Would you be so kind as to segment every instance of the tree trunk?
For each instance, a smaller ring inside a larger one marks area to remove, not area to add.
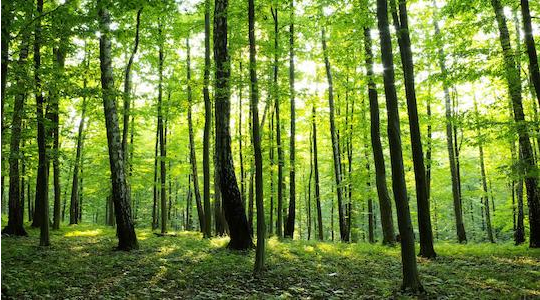
[[[123,112],[123,125],[122,144],[122,148],[124,160],[125,169],[128,170],[128,164],[130,164],[128,153],[128,143],[129,121],[129,117],[131,113],[130,109],[131,101],[131,90],[132,86],[131,81],[131,72],[133,61],[138,49],[139,41],[140,19],[143,7],[137,11],[136,22],[136,27],[135,38],[132,51],[125,69],[124,79],[123,104],[124,105]]]
[[[84,122],[86,110],[86,96],[84,96],[82,106],[81,113],[81,117],[78,128],[77,146],[73,172],[73,176],[70,203],[70,224],[78,224],[79,222],[78,214],[79,210],[79,192],[78,194],[79,186],[79,176],[81,165],[81,159],[83,148],[83,140]],[[86,79],[83,85],[86,86]]]
[[[158,162],[158,158],[159,136],[159,126],[156,125],[156,129],[154,159],[154,167],[153,190],[153,196],[152,219],[152,230],[154,230],[158,228],[158,218],[159,220],[158,211],[158,175],[159,177],[158,170],[159,167]]]
[[[401,141],[400,125],[397,96],[395,86],[395,79],[391,39],[388,19],[387,0],[377,0],[377,12],[378,26],[381,43],[382,64],[384,68],[383,75],[388,117],[388,133],[391,163],[393,191],[395,200],[398,219],[398,224],[401,240],[401,251],[403,278],[402,289],[415,292],[423,290],[419,277],[417,268],[415,250],[414,237],[408,201],[404,170]]]
[[[294,0],[290,0],[290,14],[289,35],[289,82],[290,104],[290,145],[289,149],[290,153],[290,172],[289,187],[290,196],[287,219],[284,236],[292,239],[294,235],[296,205],[295,184],[295,106],[295,98],[294,55]]]
[[[330,114],[330,128],[332,140],[332,145],[334,165],[334,171],[338,201],[338,208],[340,235],[342,241],[347,242],[349,241],[349,235],[344,213],[343,209],[342,188],[342,177],[340,147],[335,124],[335,116],[332,74],[326,44],[325,29],[323,28],[321,32],[323,50],[326,72],[328,83],[328,95]]]
[[[454,149],[452,112],[451,107],[451,102],[447,77],[447,72],[445,59],[445,55],[441,39],[441,35],[436,14],[436,11],[435,11],[433,20],[436,38],[438,43],[438,54],[439,66],[441,70],[443,87],[445,100],[446,124],[446,131],[447,145],[452,185],[452,192],[457,236],[459,243],[466,243],[467,239],[463,221],[463,216],[460,191],[460,185],[458,177],[458,170],[456,164],[456,159]],[[434,11],[437,6],[433,3]]]
[[[259,97],[256,67],[256,57],[255,24],[255,7],[254,0],[248,0],[249,41],[250,75],[251,90],[252,132],[252,141],[255,165],[255,181],[257,217],[257,243],[254,270],[255,274],[261,273],[264,269],[265,253],[265,237],[266,233],[263,188],[263,176],[262,155],[260,137],[259,115],[258,108]]]
[[[212,106],[209,93],[209,80],[211,63],[210,60],[210,0],[205,0],[205,11],[204,15],[205,21],[205,60],[203,84],[203,91],[205,114],[205,119],[203,139],[203,197],[204,209],[205,223],[204,238],[211,238],[211,216],[210,193],[210,156],[209,152],[210,146],[210,138],[212,123]]]
[[[392,245],[395,241],[394,227],[393,222],[391,200],[388,191],[386,179],[386,171],[383,150],[381,142],[379,109],[377,88],[373,78],[373,59],[370,29],[366,27],[364,29],[365,57],[367,69],[368,85],[368,94],[370,107],[371,133],[371,140],[374,162],[376,179],[376,184],[379,201],[379,206],[381,217],[381,224],[383,236],[383,245]]]
[[[540,74],[538,61],[538,57],[536,51],[534,38],[532,28],[531,20],[531,16],[529,8],[529,0],[521,0],[521,4],[522,20],[524,35],[525,43],[527,48],[527,52],[529,60],[529,69],[531,76],[530,76],[534,87],[538,103],[540,104]]]
[[[11,127],[11,134],[9,158],[9,202],[8,223],[6,227],[2,230],[2,234],[24,236],[28,235],[23,225],[24,221],[24,212],[21,206],[21,192],[19,189],[20,176],[26,174],[19,174],[19,163],[22,123],[22,119],[24,115],[24,106],[26,98],[26,94],[24,91],[24,86],[28,79],[21,73],[16,73],[16,84],[18,92],[15,96],[13,108]],[[22,38],[17,65],[22,71],[25,67],[29,52],[30,31],[27,31]],[[3,58],[4,45],[2,45],[2,106],[4,102],[4,80],[5,72],[4,67],[8,67]],[[2,3],[2,31],[5,30],[4,9],[6,9],[7,4]],[[31,217],[30,194],[27,194],[28,200],[29,220]],[[31,18],[31,13],[27,12],[27,19]],[[5,38],[3,31],[2,35],[2,42],[4,43]],[[4,112],[2,107],[2,113]]]
[[[430,207],[427,195],[427,189],[426,172],[423,153],[416,96],[414,77],[414,66],[409,33],[407,7],[406,0],[398,0],[399,12],[395,5],[395,0],[390,0],[394,22],[394,26],[396,30],[404,75],[405,90],[406,94],[412,152],[415,177],[416,194],[418,211],[418,224],[420,236],[420,251],[419,255],[426,258],[435,258],[436,254],[433,245],[433,238],[430,213]]]
[[[163,90],[163,69],[164,57],[163,44],[162,25],[160,21],[158,31],[160,44],[159,45],[159,74],[158,97],[158,120],[160,152],[159,158],[160,164],[160,182],[161,226],[161,234],[165,234],[167,231],[167,206],[166,183],[166,147],[163,118],[163,102],[162,98]],[[188,82],[188,96],[190,93],[190,88]],[[188,55],[188,62],[189,60],[189,53]]]
[[[107,133],[112,186],[112,192],[117,226],[117,235],[119,240],[118,249],[127,251],[138,248],[138,244],[131,214],[131,204],[129,191],[127,187],[123,164],[123,155],[121,143],[116,104],[112,62],[110,31],[110,17],[107,6],[110,3],[106,0],[98,0],[98,17],[101,35],[100,38],[100,51],[101,81],[103,98],[103,102]]]
[[[270,180],[270,199],[269,222],[269,234],[273,236],[274,226],[274,209],[275,211],[274,204],[274,168],[275,164],[274,157],[275,156],[274,151],[274,111],[272,111],[269,124],[269,160],[270,166],[269,170]]]
[[[511,48],[510,39],[506,23],[506,19],[503,13],[503,8],[499,0],[491,0],[497,21],[504,58],[506,80],[509,88],[509,94],[511,99],[519,140],[521,159],[525,184],[527,193],[527,198],[529,209],[530,239],[530,248],[536,248],[540,247],[540,202],[537,175],[536,176],[537,168],[534,159],[523,108],[521,90],[521,83],[519,79],[519,72],[516,67],[514,56]]]
[[[313,103],[312,110],[312,131],[313,139],[313,162],[315,182],[315,198],[317,209],[318,238],[321,242],[324,238],[323,233],[322,212],[320,194],[320,185],[318,164],[318,160],[317,137],[316,112],[315,106]]]
[[[242,113],[243,101],[242,103],[243,89],[243,70],[242,63],[240,60],[239,67],[238,94],[238,137],[239,149],[240,173],[240,191],[241,195],[242,205],[245,206],[246,201],[246,195],[245,180],[246,174],[244,166],[244,159],[243,161],[244,155],[243,151],[242,120],[243,120]],[[250,230],[252,228],[250,225]]]
[[[214,56],[216,68],[215,93],[216,108],[215,110],[216,132],[217,168],[219,176],[219,187],[221,194],[225,216],[228,224],[231,238],[228,247],[232,249],[247,249],[253,246],[252,238],[249,232],[249,227],[242,203],[240,192],[238,188],[231,151],[230,122],[230,59],[227,44],[227,22],[228,0],[215,0],[214,21]]]

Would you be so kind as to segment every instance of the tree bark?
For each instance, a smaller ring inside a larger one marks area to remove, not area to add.
[[[313,163],[315,182],[315,198],[317,210],[318,237],[321,242],[324,238],[323,233],[322,212],[320,194],[320,184],[318,162],[317,134],[316,113],[315,103],[312,107],[312,131],[313,139],[312,137],[313,143]]]
[[[395,6],[395,0],[390,0],[394,22],[394,26],[396,30],[404,75],[404,79],[408,113],[413,163],[415,178],[416,193],[418,212],[418,224],[420,236],[420,251],[419,255],[426,258],[435,258],[436,254],[433,245],[433,238],[430,211],[430,206],[427,194],[427,189],[426,172],[423,153],[416,96],[414,77],[414,66],[409,33],[407,7],[406,0],[398,0],[399,10]]]
[[[388,17],[387,0],[377,0],[377,12],[378,26],[381,43],[382,62],[384,67],[383,76],[387,108],[388,120],[388,132],[394,195],[398,219],[398,224],[401,240],[401,251],[403,278],[402,289],[416,292],[424,290],[420,282],[417,268],[415,251],[414,236],[410,214],[406,187],[402,153],[400,125],[397,96],[395,86],[395,79],[392,48]]]
[[[537,52],[536,51],[534,38],[532,30],[531,17],[528,0],[521,0],[522,24],[523,24],[524,38],[527,50],[528,57],[529,61],[529,69],[531,76],[530,76],[534,87],[538,103],[540,104],[540,74],[538,60]]]
[[[70,204],[70,224],[79,224],[79,192],[78,194],[79,186],[79,176],[81,164],[81,159],[83,148],[83,140],[84,122],[86,111],[87,98],[84,95],[81,110],[81,117],[78,128],[77,147],[76,151],[76,155],[73,168],[73,173],[71,193]],[[86,79],[84,79],[83,87],[86,87]]]
[[[205,119],[203,139],[203,195],[204,209],[205,223],[204,238],[211,238],[211,216],[210,193],[210,138],[212,123],[212,107],[209,92],[210,60],[210,0],[205,0],[205,11],[204,15],[205,21],[205,59],[203,83],[203,91],[205,114]]]
[[[390,197],[388,191],[386,179],[386,170],[382,145],[381,142],[379,109],[377,88],[373,76],[373,58],[370,28],[364,28],[365,56],[367,69],[368,85],[368,94],[370,109],[371,131],[371,142],[374,160],[375,172],[375,178],[379,202],[379,206],[381,217],[381,224],[383,236],[383,245],[391,245],[395,242],[395,238],[392,211],[392,206]]]
[[[23,219],[24,211],[21,206],[21,201],[25,201],[21,197],[21,193],[19,184],[21,175],[19,172],[20,146],[21,141],[22,121],[24,114],[24,106],[26,98],[25,88],[25,84],[28,80],[22,71],[20,74],[16,74],[16,84],[18,92],[15,96],[13,108],[11,127],[10,152],[9,157],[9,200],[8,223],[6,227],[2,230],[2,234],[24,236],[28,235],[23,225],[24,221]],[[21,71],[26,69],[29,48],[30,32],[29,31],[23,35],[20,47],[17,66]],[[2,81],[6,74],[4,69],[7,65],[2,56]],[[2,82],[2,106],[4,102],[4,82]],[[4,15],[7,4],[2,3],[2,14]],[[27,19],[31,18],[31,13],[27,12]],[[2,34],[2,43],[5,39],[4,32]],[[28,208],[30,217],[31,208],[29,203]],[[5,23],[2,26],[2,31],[6,30],[4,29]],[[2,22],[6,22],[3,15]],[[30,195],[27,195],[30,204]],[[5,50],[2,44],[2,52]]]
[[[521,158],[520,160],[523,166],[523,173],[527,194],[527,198],[529,209],[529,214],[530,234],[529,245],[532,249],[540,247],[540,203],[537,174],[537,168],[534,159],[523,108],[521,90],[521,83],[519,79],[519,72],[516,67],[514,56],[511,47],[510,38],[507,27],[502,5],[499,0],[491,0],[498,26],[501,46],[503,51],[505,70],[505,76],[507,81],[514,114],[519,140]]]
[[[227,43],[227,22],[228,0],[215,0],[214,21],[214,58],[216,67],[215,94],[216,107],[215,111],[216,133],[217,168],[219,176],[219,187],[221,194],[225,216],[229,227],[230,237],[229,248],[238,250],[251,248],[253,244],[251,236],[249,233],[249,227],[242,203],[240,192],[238,188],[231,151],[230,122],[230,60]]]
[[[289,35],[289,83],[290,105],[290,148],[290,159],[289,157],[290,164],[289,168],[290,170],[289,189],[290,195],[287,219],[287,222],[285,226],[285,232],[284,236],[293,239],[294,234],[296,206],[295,183],[295,125],[295,98],[294,55],[294,0],[290,0],[290,14]]]
[[[117,228],[117,235],[119,240],[118,249],[127,251],[138,248],[138,244],[131,214],[131,204],[129,191],[127,188],[123,162],[123,153],[121,145],[120,132],[119,128],[113,75],[110,30],[111,19],[108,10],[109,0],[98,0],[98,19],[101,33],[100,40],[100,55],[101,81],[104,111],[106,124],[110,166],[111,171],[112,191]]]
[[[330,114],[330,128],[332,140],[332,145],[334,165],[334,171],[338,201],[338,210],[339,220],[340,236],[342,241],[347,242],[349,241],[349,235],[344,213],[343,209],[342,188],[342,177],[340,147],[335,124],[335,115],[334,102],[333,87],[331,67],[328,55],[326,39],[324,26],[321,31],[322,44],[328,85],[328,95]]]
[[[163,46],[164,48],[164,39],[162,31],[162,23],[160,22],[158,26],[159,42],[159,65],[158,70],[159,74],[158,95],[158,120],[160,152],[159,158],[160,164],[160,183],[161,225],[161,234],[165,234],[167,231],[167,213],[166,168],[166,146],[164,129],[163,97],[163,75],[164,53]],[[188,96],[191,91],[188,82]],[[189,53],[188,55],[188,61],[189,59]]]

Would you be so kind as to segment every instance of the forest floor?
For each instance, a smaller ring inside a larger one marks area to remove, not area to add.
[[[178,232],[176,236],[157,237],[149,230],[137,230],[141,250],[126,253],[112,250],[117,242],[113,228],[87,224],[63,227],[60,231],[51,231],[51,247],[39,248],[39,229],[29,229],[30,238],[3,237],[1,254],[2,298],[114,299],[200,299],[233,298],[266,299],[271,298],[312,299],[407,298],[412,296],[399,293],[401,275],[399,247],[385,247],[378,245],[333,243],[309,241],[278,241],[275,237],[269,240],[267,250],[267,269],[261,278],[252,277],[254,251],[239,253],[226,250],[227,238],[202,239],[200,234],[191,232]],[[477,244],[465,245],[437,242],[436,247],[439,257],[432,261],[418,258],[420,275],[428,295],[420,298],[464,299],[479,299],[540,298],[540,251],[529,249],[525,246]]]

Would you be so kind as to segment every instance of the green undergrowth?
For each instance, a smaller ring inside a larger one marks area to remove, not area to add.
[[[418,297],[399,293],[401,278],[399,247],[385,247],[380,245],[331,243],[310,241],[280,241],[274,237],[268,240],[266,269],[261,277],[255,278],[252,274],[254,251],[244,253],[232,252],[225,248],[228,238],[203,239],[200,234],[192,232],[177,232],[175,236],[157,237],[149,230],[137,230],[141,249],[127,253],[113,250],[117,242],[113,228],[87,224],[62,227],[60,231],[51,231],[51,247],[45,248],[39,247],[39,230],[29,229],[29,238],[2,237],[2,298],[115,299],[220,299],[240,298],[257,299],[320,299],[399,298]],[[540,298],[540,251],[529,249],[525,246],[478,244],[464,245],[445,243],[437,243],[438,258],[432,261],[418,259],[421,280],[428,293],[421,298],[457,299]]]

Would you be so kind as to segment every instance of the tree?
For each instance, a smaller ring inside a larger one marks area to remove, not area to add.
[[[251,93],[250,100],[252,115],[252,141],[255,164],[255,186],[257,214],[257,244],[254,271],[256,274],[261,273],[264,267],[265,255],[265,239],[266,231],[263,192],[263,176],[262,155],[260,137],[260,131],[258,112],[258,104],[259,100],[258,87],[256,68],[256,51],[255,28],[255,7],[254,0],[248,0],[248,20],[249,34],[250,84],[250,89]]]
[[[9,206],[8,223],[6,227],[2,230],[2,234],[24,236],[28,235],[23,225],[24,211],[21,206],[21,202],[25,200],[21,195],[24,191],[24,185],[20,191],[20,182],[19,161],[21,154],[20,149],[22,125],[22,119],[24,115],[24,108],[26,97],[25,88],[25,84],[28,80],[25,73],[29,51],[30,31],[27,31],[22,37],[17,64],[21,71],[16,77],[16,82],[17,94],[15,95],[11,126],[11,133],[9,163]],[[4,77],[6,76],[7,66],[6,62],[2,56],[2,103],[3,105],[5,92]],[[4,9],[7,9],[6,4],[2,3],[2,13],[5,13]],[[30,19],[31,15],[27,10],[25,19]],[[2,34],[2,42],[5,41],[4,32]],[[6,45],[2,44],[2,54]],[[5,22],[2,26],[2,30],[4,30]],[[31,211],[31,207],[28,207],[29,211]],[[2,21],[5,21],[3,16]]]
[[[504,61],[505,74],[514,113],[514,118],[519,139],[520,157],[520,161],[523,167],[522,175],[523,173],[527,194],[527,198],[529,209],[530,239],[529,244],[531,248],[540,248],[540,192],[538,188],[537,167],[533,156],[533,152],[529,137],[527,126],[523,109],[521,90],[521,83],[519,79],[519,71],[516,67],[505,17],[503,13],[503,8],[500,0],[491,0],[491,4],[493,8],[498,26],[500,41],[503,53]]]
[[[373,58],[371,36],[369,27],[364,27],[364,39],[365,59],[367,68],[368,86],[368,93],[371,125],[370,127],[371,141],[375,170],[375,178],[380,210],[383,239],[382,243],[389,246],[395,242],[394,227],[393,222],[391,200],[388,192],[386,180],[386,170],[382,145],[381,142],[379,109],[377,88],[373,78]]]
[[[321,33],[323,53],[328,84],[328,97],[330,113],[330,126],[333,154],[334,174],[336,185],[336,191],[338,199],[338,208],[339,220],[340,236],[342,241],[347,242],[349,241],[349,234],[343,209],[342,190],[342,176],[340,148],[339,138],[335,124],[335,116],[333,87],[331,66],[329,60],[326,42],[326,34],[323,26]]]
[[[97,4],[98,10],[98,21],[101,34],[100,39],[100,56],[101,82],[103,102],[108,145],[111,176],[112,192],[112,196],[117,227],[118,245],[118,249],[126,251],[138,248],[138,244],[131,213],[131,204],[129,191],[127,188],[126,179],[124,171],[123,158],[117,112],[112,63],[110,28],[111,20],[108,8],[110,4],[108,0],[98,0]]]
[[[418,224],[420,236],[420,251],[419,255],[426,258],[435,258],[436,254],[433,245],[433,238],[430,213],[430,207],[427,195],[427,184],[419,121],[414,78],[414,66],[409,33],[407,7],[406,0],[399,0],[399,13],[394,0],[390,0],[395,29],[397,33],[403,71],[407,104],[414,170],[415,176],[416,192],[418,211]]]
[[[383,77],[387,108],[388,122],[388,135],[390,151],[393,190],[397,213],[399,230],[401,239],[401,253],[403,276],[402,289],[416,292],[424,290],[420,282],[417,267],[416,260],[414,239],[409,207],[404,173],[398,105],[396,90],[391,38],[389,28],[387,2],[386,0],[377,0],[377,15],[380,38],[382,63],[384,68]]]
[[[209,153],[210,145],[210,136],[212,124],[212,106],[209,93],[210,59],[210,0],[205,0],[205,9],[204,13],[205,25],[205,59],[203,85],[203,91],[205,114],[205,119],[203,139],[203,196],[205,221],[204,236],[207,238],[211,237],[211,223],[210,190],[210,157]]]
[[[87,100],[86,94],[83,98],[81,108],[81,118],[79,122],[77,140],[77,146],[75,159],[73,169],[73,173],[70,203],[70,224],[78,224],[79,220],[79,192],[79,179],[81,163],[81,159],[83,148],[83,136],[85,116],[86,112]],[[84,88],[86,88],[87,83],[85,77],[83,84]],[[87,62],[86,63],[88,67],[88,57],[86,57]]]
[[[452,184],[452,190],[454,209],[455,221],[457,237],[460,243],[466,243],[467,239],[463,221],[463,217],[461,195],[461,190],[459,176],[459,168],[456,157],[454,141],[453,124],[451,104],[448,81],[448,72],[446,66],[446,61],[444,50],[442,45],[436,11],[435,10],[433,22],[435,30],[435,34],[438,50],[438,61],[441,72],[442,82],[444,94],[445,102],[446,130],[447,146]],[[436,5],[434,3],[434,9],[436,9]]]
[[[163,27],[161,21],[158,25],[159,51],[159,62],[158,71],[159,75],[158,92],[158,124],[160,151],[159,159],[160,163],[160,188],[161,230],[161,234],[165,234],[167,231],[167,206],[166,183],[166,145],[164,129],[163,96],[163,74],[164,52],[163,48],[164,44]],[[190,93],[190,88],[188,83],[188,96]],[[189,54],[188,56],[188,62],[189,60]],[[189,75],[189,68],[188,73]]]
[[[538,103],[540,104],[540,72],[538,62],[538,57],[536,51],[531,21],[531,15],[529,7],[529,0],[521,0],[521,5],[522,21],[524,34],[524,38],[527,50],[528,57],[529,61],[529,66],[530,78],[535,90],[536,95]]]
[[[228,225],[231,239],[228,245],[229,249],[242,250],[252,247],[252,239],[249,231],[249,227],[243,206],[234,170],[231,149],[230,124],[229,125],[230,113],[230,60],[227,42],[227,22],[228,0],[215,0],[214,21],[214,57],[216,69],[215,76],[215,116],[217,163],[217,171],[219,178],[219,188],[222,200],[225,217]]]
[[[286,227],[285,228],[285,236],[292,239],[294,235],[296,203],[295,172],[295,128],[296,124],[295,115],[295,96],[294,55],[294,0],[290,0],[290,7],[289,42],[289,82],[290,104],[290,119],[291,117],[290,126],[290,177],[289,181],[290,185],[290,196]]]

